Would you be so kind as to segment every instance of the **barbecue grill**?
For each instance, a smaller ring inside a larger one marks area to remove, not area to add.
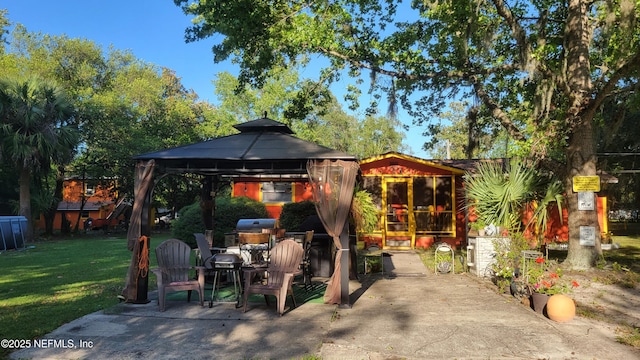
[[[221,277],[219,277],[219,272],[225,271],[232,276],[234,285],[234,291],[236,298],[236,307],[239,307],[240,296],[242,289],[240,274],[241,268],[243,261],[237,254],[229,253],[219,253],[212,256],[211,261],[212,270],[214,271],[214,279],[211,299],[209,305],[210,309],[213,305],[213,302],[216,297],[216,290],[219,286],[218,282]]]
[[[241,232],[258,233],[262,233],[264,229],[275,229],[277,225],[277,220],[268,218],[260,218],[256,219],[241,219],[237,222],[236,227],[236,232],[241,233]]]
[[[262,263],[266,260],[264,256],[268,251],[270,247],[270,242],[271,234],[275,234],[277,223],[277,219],[265,218],[257,218],[255,219],[241,219],[237,222],[235,232],[235,243],[239,244],[239,248],[242,258],[245,258],[245,263]]]
[[[239,270],[242,264],[242,260],[237,254],[229,253],[219,253],[212,256],[212,268],[215,270]]]

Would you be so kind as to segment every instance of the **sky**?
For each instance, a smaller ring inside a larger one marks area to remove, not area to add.
[[[217,103],[212,82],[218,72],[227,71],[234,75],[238,74],[239,69],[231,63],[214,64],[211,48],[216,39],[207,39],[186,44],[184,40],[184,31],[191,24],[190,20],[172,0],[112,0],[106,1],[84,0],[0,0],[0,8],[7,9],[10,22],[23,24],[29,31],[52,35],[66,35],[71,38],[83,38],[94,42],[106,50],[110,46],[122,50],[129,50],[138,58],[146,62],[174,70],[186,88],[194,90],[200,98],[215,104]],[[421,149],[424,139],[416,128],[412,126],[412,131],[406,133],[405,143],[409,148],[408,154],[424,158],[429,155]],[[335,95],[340,98],[339,90],[347,88],[347,78],[343,84],[338,83],[331,88]],[[398,117],[404,124],[411,125],[411,119],[401,112]],[[317,74],[301,72],[302,77],[316,78]],[[367,104],[370,99],[362,98],[360,104]],[[306,72],[314,71],[307,68]]]

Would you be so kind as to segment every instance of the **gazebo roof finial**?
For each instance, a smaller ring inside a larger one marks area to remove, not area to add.
[[[261,132],[271,131],[269,132],[278,132],[288,134],[293,134],[293,132],[286,124],[267,118],[267,113],[265,110],[264,115],[265,117],[258,119],[239,124],[234,125],[232,126],[242,133]]]

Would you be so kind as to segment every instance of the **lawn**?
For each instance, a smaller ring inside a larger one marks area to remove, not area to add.
[[[620,245],[620,250],[608,251],[604,253],[606,260],[611,263],[617,263],[626,267],[632,272],[636,274],[640,274],[640,223],[610,223],[609,229],[613,234],[612,241]]]
[[[108,237],[103,235],[80,237],[70,240],[51,240],[28,244],[26,249],[17,251],[8,251],[0,254],[0,339],[33,339],[41,337],[64,324],[87,314],[110,307],[118,303],[118,296],[124,286],[126,275],[131,258],[131,253],[127,248],[125,233],[118,236]],[[168,234],[158,234],[152,238],[151,248],[168,238]],[[0,358],[6,357],[9,352],[7,349],[0,349]],[[150,286],[156,287],[153,275],[149,282]],[[155,256],[151,256],[151,267],[155,266]]]

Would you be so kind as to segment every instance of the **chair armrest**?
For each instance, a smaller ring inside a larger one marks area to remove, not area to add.
[[[198,282],[201,290],[204,291],[205,285],[205,272],[206,268],[203,266],[194,266],[193,268],[197,270],[198,278]]]
[[[249,287],[251,284],[253,278],[256,274],[265,272],[269,269],[266,267],[262,268],[259,268],[243,269],[243,275],[245,282],[245,288]]]
[[[160,287],[162,286],[164,282],[163,281],[162,270],[159,268],[154,268],[149,270],[155,275],[157,279],[157,283],[158,287]]]
[[[284,274],[283,283],[286,284],[288,286],[291,284],[296,274],[294,273],[286,273]]]

